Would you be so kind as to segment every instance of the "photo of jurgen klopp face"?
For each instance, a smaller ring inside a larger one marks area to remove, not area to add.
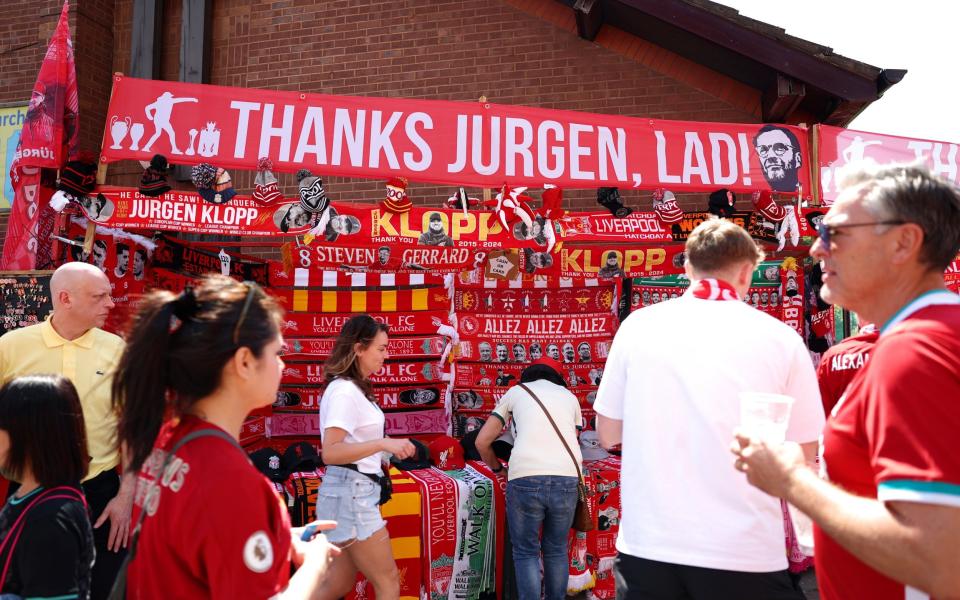
[[[765,179],[773,190],[785,192],[795,192],[798,187],[798,178],[799,170],[802,165],[802,159],[799,142],[795,135],[790,130],[773,125],[764,125],[754,138],[754,144]]]

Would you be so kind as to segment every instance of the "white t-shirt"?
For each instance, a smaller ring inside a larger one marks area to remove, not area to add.
[[[511,428],[515,442],[510,457],[508,479],[540,475],[577,476],[577,470],[568,453],[542,410],[530,395],[517,384],[503,395],[493,414],[506,423],[512,417]],[[582,417],[578,400],[569,390],[546,380],[538,380],[526,384],[538,397],[550,414],[577,460],[582,466],[582,458],[577,438],[577,428],[582,425]]]
[[[358,387],[349,379],[337,378],[328,384],[322,396],[319,409],[319,416],[322,444],[327,428],[335,427],[348,432],[343,441],[350,443],[358,443],[376,440],[384,437],[384,414],[378,406],[366,398]],[[379,452],[354,462],[362,473],[381,474],[381,453]]]
[[[756,391],[785,394],[795,398],[786,438],[801,443],[816,442],[825,422],[813,364],[800,336],[793,329],[743,302],[700,300],[687,293],[680,298],[639,310],[625,319],[615,336],[594,406],[598,414],[623,421],[622,491],[623,511],[616,547],[625,554],[668,563],[745,572],[767,572],[787,569],[781,502],[748,484],[745,476],[734,468],[729,448],[740,419],[739,391]]]

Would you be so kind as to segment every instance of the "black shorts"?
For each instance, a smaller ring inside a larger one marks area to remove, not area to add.
[[[615,564],[616,600],[805,600],[804,594],[793,582],[786,570],[760,573],[721,570],[659,562],[619,553]]]

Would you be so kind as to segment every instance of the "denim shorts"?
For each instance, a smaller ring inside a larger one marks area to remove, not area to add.
[[[381,516],[378,504],[380,497],[380,486],[363,474],[337,466],[328,466],[317,493],[316,516],[318,520],[337,520],[336,528],[325,532],[327,539],[334,543],[341,543],[355,539],[359,541],[365,540],[387,525]]]

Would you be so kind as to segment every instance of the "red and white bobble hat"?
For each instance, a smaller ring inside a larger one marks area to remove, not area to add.
[[[786,212],[785,208],[777,204],[773,199],[770,191],[765,190],[763,191],[754,192],[752,198],[754,206],[767,220],[774,222],[781,222],[786,216]]]
[[[380,202],[380,207],[385,211],[399,214],[409,212],[412,208],[412,202],[407,198],[406,189],[408,183],[406,179],[402,177],[394,177],[386,182],[386,198]]]
[[[278,181],[272,172],[273,164],[271,160],[267,157],[263,157],[258,160],[258,172],[255,179],[255,188],[252,196],[253,200],[263,205],[268,205],[281,202],[284,198],[279,190]]]
[[[447,471],[451,470],[462,469],[466,467],[464,451],[459,441],[449,436],[444,435],[437,438],[429,443],[429,450],[431,462],[441,470]]]
[[[679,206],[673,193],[658,187],[653,193],[653,207],[661,221],[665,224],[672,224],[681,221],[683,217],[683,213]]]

